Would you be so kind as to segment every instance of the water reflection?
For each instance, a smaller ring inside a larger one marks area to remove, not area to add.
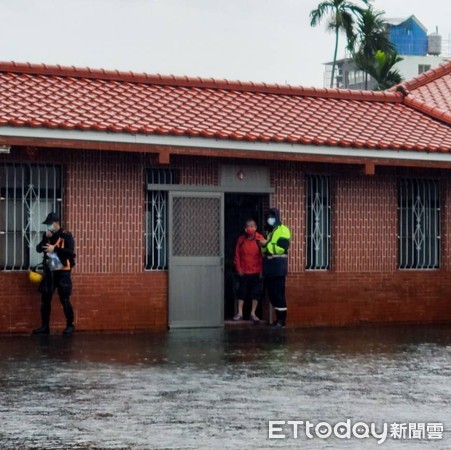
[[[335,422],[348,418],[370,421],[441,421],[451,427],[451,334],[448,326],[400,326],[336,329],[298,329],[272,330],[268,328],[181,330],[158,334],[77,334],[70,339],[60,336],[0,337],[0,448],[7,448],[135,448],[235,448],[244,445],[251,448],[300,447],[302,443],[294,441],[267,441],[267,420],[327,420]],[[308,448],[366,448],[375,442],[312,442]],[[386,448],[409,448],[417,442],[386,442]],[[450,448],[448,430],[446,440],[434,443],[434,448]]]

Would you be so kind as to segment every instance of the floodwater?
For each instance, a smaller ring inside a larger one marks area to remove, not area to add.
[[[296,329],[272,330],[263,326],[243,329],[182,330],[159,334],[76,334],[71,338],[55,335],[48,337],[26,336],[0,336],[0,449],[177,449],[354,448],[420,448],[451,449],[451,326],[377,327],[342,329]],[[268,421],[309,421],[315,425],[322,421],[333,425],[348,419],[355,422],[375,423],[380,432],[384,423],[444,424],[443,439],[390,438],[390,427],[385,442],[379,446],[375,437],[358,439],[353,434],[350,439],[307,437],[303,428],[299,425],[297,439],[293,434],[293,426],[279,425],[286,439],[268,439]]]

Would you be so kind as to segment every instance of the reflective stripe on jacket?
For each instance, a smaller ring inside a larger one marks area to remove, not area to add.
[[[261,247],[264,258],[263,263],[263,274],[266,276],[286,276],[288,269],[288,261],[287,254],[290,243],[291,234],[289,228],[282,224],[278,224],[268,236],[266,245]]]
[[[59,237],[57,241],[54,245],[55,245],[55,252],[58,256],[58,249],[64,249],[65,247],[65,241],[63,238]],[[69,258],[67,258],[66,261],[66,265],[64,265],[62,269],[59,269],[65,271],[71,270],[71,264]]]
[[[48,238],[44,232],[40,243],[36,246],[36,250],[39,254],[44,252],[44,247],[48,244],[55,245],[55,252],[58,257],[63,265],[64,266],[62,270],[68,271],[72,269],[75,264],[74,261],[75,256],[74,249],[74,240],[71,234],[62,229],[61,229]],[[44,255],[44,267],[46,267],[46,263],[48,259],[47,252]]]

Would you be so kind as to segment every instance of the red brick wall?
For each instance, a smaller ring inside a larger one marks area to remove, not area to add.
[[[379,272],[395,270],[397,259],[397,187],[395,178],[391,178],[367,176],[343,176],[333,180],[332,193],[332,214],[333,270],[340,272]]]
[[[304,270],[305,264],[305,181],[304,175],[301,171],[301,165],[297,164],[280,163],[274,165],[271,171],[271,185],[275,188],[275,192],[271,197],[271,206],[279,209],[283,223],[289,227],[291,232],[291,242],[289,254],[289,262],[290,272],[299,272]]]
[[[440,271],[358,272],[353,273],[310,271],[290,275],[287,281],[288,323],[305,326],[344,325],[364,323],[391,323],[410,322],[414,323],[451,322],[451,282],[447,273]]]
[[[84,274],[74,271],[72,278],[74,288],[72,298],[75,314],[75,323],[77,330],[162,330],[167,328],[167,272],[145,272],[133,274],[109,273],[100,273]],[[40,325],[40,297],[38,291],[27,281],[28,274],[24,272],[16,272],[8,273],[0,272],[0,332],[13,333],[28,333],[34,328]],[[65,325],[65,321],[61,305],[55,293],[52,303],[51,326],[52,330],[62,330]]]
[[[171,161],[171,167],[179,169],[181,174],[180,181],[181,184],[196,185],[217,185],[219,176],[219,162],[217,158],[204,158],[192,157],[172,156]]]
[[[144,271],[144,247],[145,169],[157,165],[155,156],[130,153],[40,149],[32,153],[25,149],[13,148],[11,155],[0,155],[0,161],[62,164],[64,189],[63,207],[65,225],[73,234],[76,241],[77,264],[73,272],[74,290],[72,300],[74,306],[76,326],[78,330],[120,330],[167,329],[168,287],[167,272]],[[0,272],[0,332],[28,332],[39,323],[39,293],[29,284],[26,272]],[[218,160],[193,157],[174,157],[170,167],[180,170],[180,182],[187,184],[218,184]],[[52,326],[58,329],[64,328],[65,321],[56,294],[53,301]]]
[[[446,172],[431,174],[442,179],[442,250],[443,264],[439,270],[397,270],[397,176],[432,176],[426,171],[402,171],[398,174],[392,169],[384,170],[381,175],[365,176],[350,168],[346,171],[334,167],[279,163],[273,171],[271,179],[276,191],[271,200],[272,205],[280,208],[286,224],[291,227],[293,238],[290,257],[290,272],[287,282],[288,317],[291,324],[306,326],[329,325],[342,325],[371,322],[451,322],[451,279],[448,273],[451,269],[451,179]],[[305,270],[304,173],[315,173],[315,168],[321,173],[330,173],[332,180],[332,246],[331,271]]]
[[[290,273],[287,283],[289,322],[301,325],[341,325],[363,322],[412,322],[451,321],[451,278],[448,273],[451,269],[451,179],[446,172],[441,174],[443,191],[442,226],[442,268],[434,271],[397,271],[397,203],[396,174],[394,170],[385,169],[374,176],[362,176],[358,168],[281,162],[271,165],[271,182],[276,190],[270,202],[281,209],[284,221],[291,229],[293,237],[290,253]],[[0,155],[0,161],[31,161],[60,163],[64,166],[65,186],[64,205],[65,219],[76,240],[78,263],[73,273],[74,285],[73,300],[78,330],[113,330],[162,329],[167,326],[167,274],[163,272],[145,272],[143,260],[145,169],[156,164],[156,157],[114,152],[39,150],[35,155],[14,149],[11,155]],[[305,218],[304,195],[305,173],[314,173],[318,170],[332,175],[333,240],[331,271],[305,271]],[[0,272],[0,332],[27,332],[39,323],[39,295],[28,283],[27,274]],[[176,156],[171,159],[171,167],[180,168],[182,182],[189,184],[217,184],[220,159]],[[55,295],[52,322],[57,329],[65,325],[58,299]]]
[[[167,274],[163,272],[144,272],[144,199],[145,191],[144,168],[151,164],[151,160],[143,161],[140,155],[130,153],[78,151],[39,150],[37,156],[31,159],[24,150],[14,150],[7,160],[55,163],[63,165],[65,191],[63,201],[65,225],[73,234],[76,241],[77,264],[73,272],[74,290],[72,298],[75,311],[77,329],[112,330],[160,329],[167,327]],[[11,332],[27,332],[39,324],[39,294],[27,281],[27,273],[13,272],[0,272],[0,331]],[[64,327],[64,318],[56,294],[53,301],[52,325],[57,328]]]
[[[78,273],[138,273],[143,271],[144,227],[143,229],[145,200],[144,174],[140,162],[139,155],[123,153],[91,152],[72,153],[66,169],[66,191],[64,199],[66,224],[77,239]]]

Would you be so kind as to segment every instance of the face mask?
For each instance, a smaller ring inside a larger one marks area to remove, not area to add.
[[[268,225],[273,226],[275,225],[276,221],[277,220],[273,217],[269,217],[267,220]]]
[[[47,225],[47,230],[51,232],[55,231],[55,229],[53,225],[49,225],[48,227]]]
[[[253,235],[256,231],[256,227],[247,227],[245,230],[245,232],[249,235]]]

